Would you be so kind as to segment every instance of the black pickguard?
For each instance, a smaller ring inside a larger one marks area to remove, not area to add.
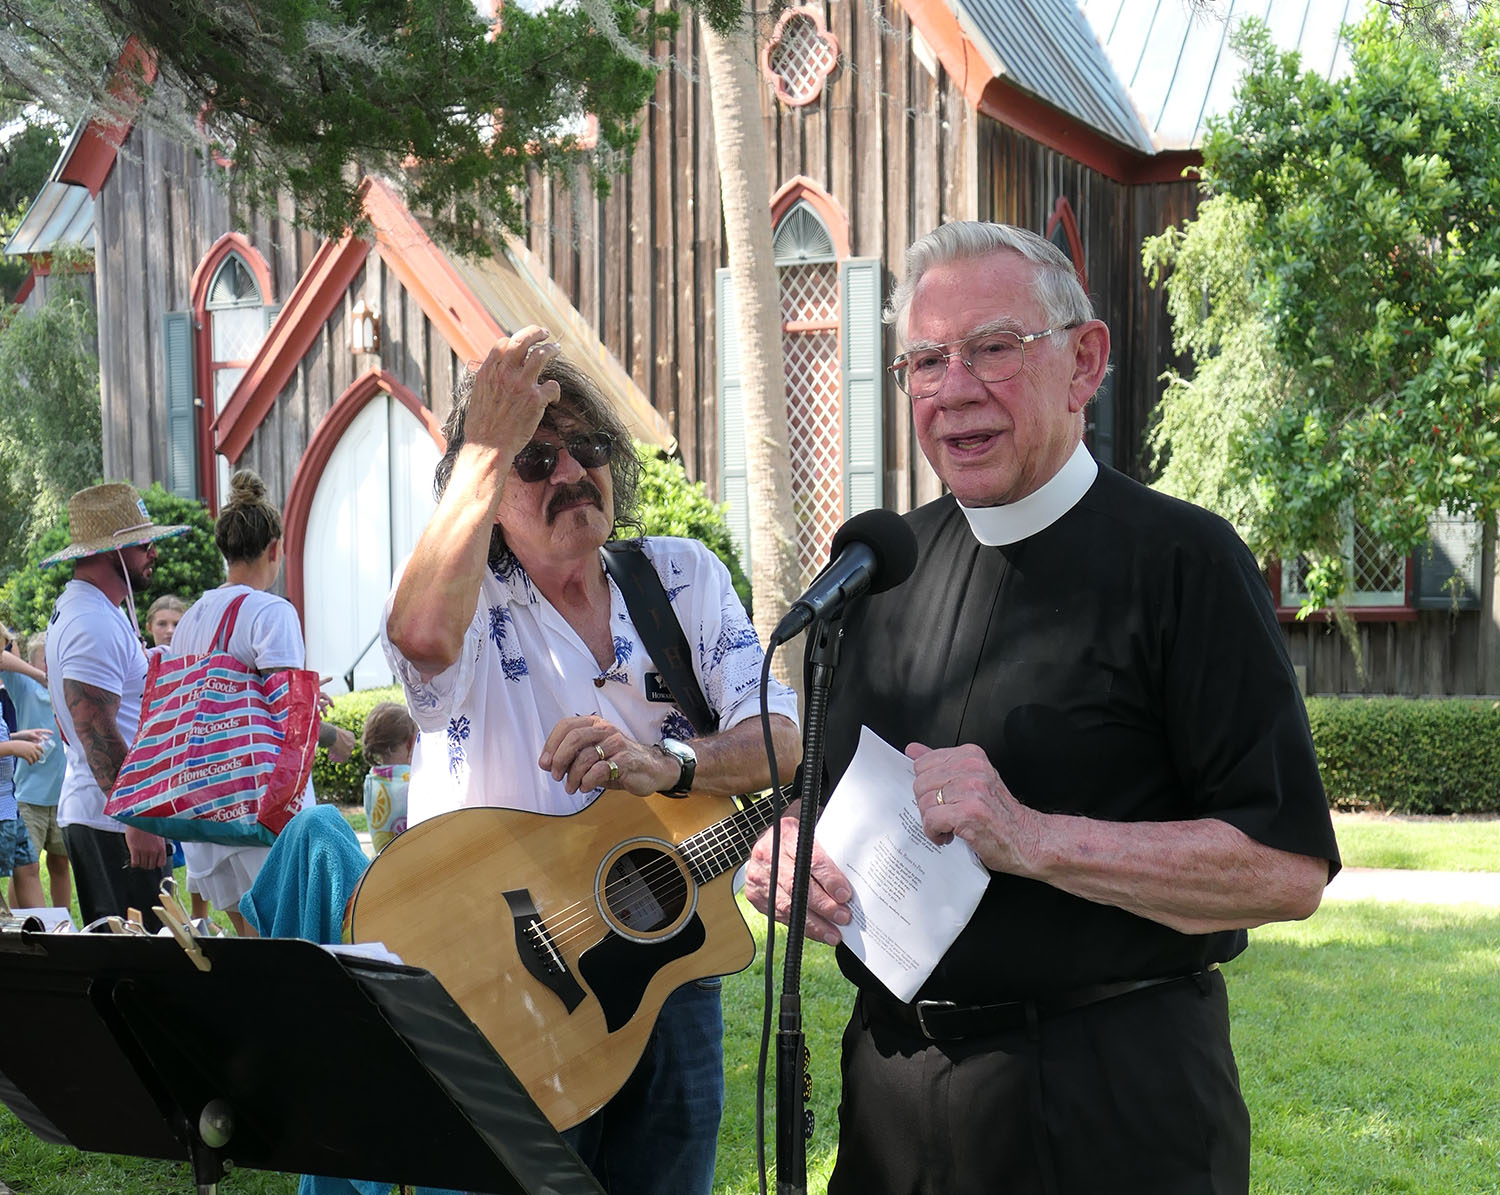
[[[602,941],[584,952],[579,959],[578,968],[584,980],[599,1001],[609,1033],[626,1026],[638,1010],[645,991],[652,979],[663,967],[700,949],[706,941],[706,932],[700,917],[694,912],[678,932],[669,938],[650,943],[632,941],[612,932]]]

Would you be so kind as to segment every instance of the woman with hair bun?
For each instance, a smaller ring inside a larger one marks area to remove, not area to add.
[[[226,562],[227,581],[206,593],[182,616],[167,651],[173,657],[207,653],[225,610],[238,597],[245,595],[226,650],[261,675],[305,665],[305,645],[298,615],[288,600],[265,591],[275,584],[283,563],[282,524],[280,513],[268,499],[264,483],[253,471],[240,470],[231,478],[230,493],[215,523],[215,541]],[[184,842],[188,888],[227,912],[241,936],[255,933],[239,912],[239,903],[263,864],[270,847]],[[325,722],[320,730],[319,744],[328,747],[334,761],[347,759],[354,745],[352,733]],[[299,808],[311,807],[315,801],[310,779]]]

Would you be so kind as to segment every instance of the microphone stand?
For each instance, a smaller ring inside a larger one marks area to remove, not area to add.
[[[812,1110],[802,1107],[811,1097],[811,1077],[807,1070],[800,995],[801,965],[813,843],[824,754],[824,725],[833,673],[837,665],[842,630],[838,616],[813,623],[809,656],[810,676],[803,736],[798,837],[789,908],[777,1045],[776,1119],[777,1129],[777,1195],[803,1195],[806,1191],[806,1141],[812,1130]]]

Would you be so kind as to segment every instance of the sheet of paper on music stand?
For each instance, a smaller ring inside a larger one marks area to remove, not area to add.
[[[965,841],[957,839],[941,847],[926,837],[913,794],[914,762],[864,726],[856,754],[832,794],[817,824],[816,838],[851,883],[853,922],[840,928],[844,944],[902,1001],[911,1000],[971,917],[989,882],[989,873]]]
[[[57,907],[35,907],[31,908],[15,908],[11,910],[12,915],[23,920],[33,916],[42,920],[44,932],[69,932],[76,929],[69,909]]]

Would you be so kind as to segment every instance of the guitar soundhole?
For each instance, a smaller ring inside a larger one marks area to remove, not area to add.
[[[638,844],[622,850],[607,860],[601,876],[602,888],[600,894],[606,919],[616,931],[628,937],[640,939],[658,939],[676,933],[694,904],[694,890],[684,869],[674,855],[651,846]]]

